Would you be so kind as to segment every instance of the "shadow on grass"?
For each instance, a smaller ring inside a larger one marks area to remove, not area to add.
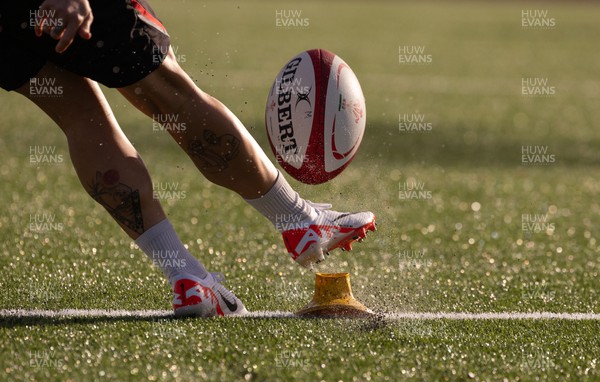
[[[127,322],[156,322],[168,320],[185,320],[185,318],[178,318],[172,315],[158,316],[109,316],[58,316],[54,317],[44,316],[22,316],[0,317],[0,327],[5,328],[9,328],[31,326],[57,326],[78,324],[85,325],[104,323]]]
[[[16,312],[10,315],[4,315],[0,317],[0,327],[5,328],[10,328],[32,326],[57,326],[78,324],[85,325],[104,323],[131,322],[158,322],[162,323],[171,321],[204,320],[256,320],[260,321],[277,320],[334,320],[338,319],[354,321],[358,323],[364,323],[365,327],[369,331],[380,327],[385,320],[382,315],[374,315],[366,317],[351,316],[347,317],[323,316],[299,316],[289,312],[252,312],[248,315],[244,316],[216,317],[207,318],[193,317],[175,317],[174,314],[167,312],[154,314],[130,312],[127,315],[115,313],[112,316],[110,311],[105,312],[101,315],[72,315],[66,314],[62,315],[55,312],[45,312],[37,315],[33,312]]]

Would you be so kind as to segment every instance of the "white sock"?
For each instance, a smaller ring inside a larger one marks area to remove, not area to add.
[[[136,239],[135,241],[139,248],[149,257],[152,262],[158,266],[165,275],[171,284],[173,284],[175,277],[181,274],[188,274],[202,278],[207,275],[207,271],[199,261],[185,248],[168,219],[165,219],[149,229]]]
[[[276,180],[273,186],[264,196],[254,199],[244,199],[270,221],[279,231],[283,231],[285,227],[290,225],[290,222],[301,222],[305,220],[313,220],[317,218],[317,214],[314,208],[309,204],[295,191],[292,188],[285,179],[283,175],[279,172]]]

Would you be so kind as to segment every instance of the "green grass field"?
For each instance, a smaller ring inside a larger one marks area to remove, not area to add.
[[[600,94],[599,7],[593,3],[449,2],[410,3],[386,1],[277,2],[156,0],[151,3],[169,30],[181,64],[202,87],[231,107],[270,155],[263,121],[264,105],[272,80],[286,60],[302,50],[321,46],[342,56],[359,76],[367,102],[367,128],[361,149],[351,166],[335,180],[318,187],[292,183],[309,200],[332,202],[337,210],[371,209],[378,215],[379,230],[349,253],[337,251],[318,269],[323,272],[350,272],[355,297],[378,312],[563,312],[600,313],[600,246],[597,228],[600,224],[600,137],[598,130]],[[0,317],[0,381],[175,380],[340,381],[457,380],[506,381],[555,380],[600,380],[600,321],[404,319],[361,320],[274,318],[220,319],[29,317]],[[171,292],[161,273],[83,191],[70,164],[66,143],[59,129],[23,97],[0,92],[0,275],[0,309],[46,309],[170,310]],[[164,207],[183,240],[211,271],[223,272],[229,285],[251,311],[295,311],[310,301],[315,276],[289,260],[279,234],[237,196],[205,181],[177,145],[113,91],[106,93],[123,128],[145,160],[155,182],[176,182],[181,196],[164,201]],[[546,10],[555,23],[554,28],[522,28],[522,10]],[[522,80],[529,78],[547,79],[555,93],[545,97],[522,95]],[[309,26],[290,28],[276,27],[276,10],[299,10]],[[400,47],[423,47],[432,63],[414,65],[399,62]],[[63,160],[53,165],[30,163],[31,147],[53,147]],[[420,115],[433,127],[427,132],[402,132],[398,122],[406,115]],[[523,147],[547,150],[547,163],[524,163]],[[405,198],[415,183],[423,192],[416,198]],[[48,225],[37,232],[34,225],[40,219]]]

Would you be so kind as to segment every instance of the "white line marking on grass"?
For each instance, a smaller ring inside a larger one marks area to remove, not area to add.
[[[432,320],[439,319],[462,320],[549,320],[553,319],[562,320],[600,320],[600,314],[596,313],[564,313],[542,312],[531,312],[527,313],[517,312],[495,312],[473,313],[449,312],[442,312],[438,313],[430,312],[402,312],[386,314],[386,318],[395,319],[411,319]]]
[[[402,319],[435,320],[443,319],[454,320],[600,320],[600,313],[569,313],[535,312],[524,313],[520,312],[495,312],[473,313],[449,312],[398,312],[382,315],[388,319]],[[92,309],[87,310],[81,309],[46,310],[11,309],[1,309],[0,318],[25,318],[32,317],[55,318],[89,318],[98,317],[121,318],[174,318],[173,312],[169,310],[114,310]],[[236,316],[240,318],[290,318],[297,317],[294,313],[282,311],[254,311],[242,316]]]
[[[161,318],[173,316],[173,311],[167,310],[115,310],[93,309],[73,309],[53,310],[21,309],[2,309],[0,312],[0,318],[25,318],[32,317],[55,318],[101,317],[118,318],[124,317],[143,318],[153,318],[151,317]]]

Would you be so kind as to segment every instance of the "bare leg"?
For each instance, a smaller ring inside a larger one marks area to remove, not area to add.
[[[166,218],[158,201],[153,198],[152,185],[149,174],[139,155],[120,129],[98,85],[94,82],[72,74],[48,63],[36,77],[55,79],[55,85],[63,87],[63,96],[59,98],[30,97],[27,84],[16,90],[31,100],[49,115],[61,128],[67,137],[71,158],[81,183],[89,194],[108,211],[117,222],[146,254],[163,272],[169,281],[174,293],[173,307],[176,315],[191,315],[208,316],[241,314],[246,312],[244,305],[232,292],[227,289],[194,258],[185,247]],[[177,262],[161,261],[166,258],[174,258]]]
[[[265,194],[273,185],[277,176],[277,170],[237,117],[219,101],[200,90],[178,64],[171,51],[161,66],[151,74],[135,84],[119,90],[130,102],[147,115],[154,118],[159,115],[177,116],[178,123],[185,124],[185,130],[172,129],[168,131],[180,146],[190,157],[201,172],[211,181],[236,192],[246,199],[258,198]]]
[[[105,208],[130,237],[135,239],[149,228],[166,218],[159,202],[153,198],[151,179],[145,166],[138,153],[121,130],[97,83],[61,69],[52,64],[47,64],[36,77],[56,78],[56,84],[63,87],[63,96],[58,98],[48,97],[30,97],[27,84],[17,90],[32,101],[51,117],[59,126],[67,137],[71,159],[80,181],[88,193]]]
[[[324,260],[324,253],[337,248],[351,249],[351,242],[366,237],[366,231],[375,229],[375,216],[371,213],[343,213],[327,210],[330,206],[314,204],[303,199],[281,176],[260,147],[240,122],[222,103],[200,90],[178,64],[171,50],[162,65],[150,75],[134,84],[118,90],[136,107],[153,118],[164,115],[185,125],[186,129],[169,129],[169,133],[191,158],[199,170],[211,181],[236,192],[265,217],[282,233],[287,251],[294,260],[305,266]],[[281,224],[286,221],[297,222],[291,225]]]

